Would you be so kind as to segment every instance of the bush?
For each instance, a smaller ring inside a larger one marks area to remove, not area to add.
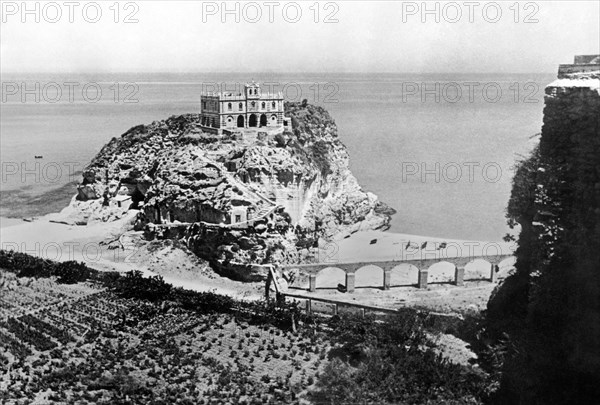
[[[0,268],[16,273],[18,277],[24,277],[47,278],[54,276],[58,278],[59,283],[71,284],[97,278],[99,273],[97,270],[91,269],[84,264],[76,261],[54,262],[37,257],[22,253],[13,251],[0,250]]]
[[[113,291],[124,298],[133,298],[151,301],[157,301],[168,297],[171,291],[172,286],[166,283],[161,276],[156,276],[147,278],[143,276],[142,271],[132,271],[127,273],[124,277],[119,278],[113,287]]]
[[[343,345],[341,351],[328,364],[318,380],[314,398],[319,403],[390,403],[415,404],[432,403],[478,403],[484,397],[487,381],[484,375],[468,367],[450,363],[430,350],[424,348],[425,338],[422,316],[413,311],[405,311],[379,322],[374,319],[351,315],[336,317],[330,322],[332,338]]]

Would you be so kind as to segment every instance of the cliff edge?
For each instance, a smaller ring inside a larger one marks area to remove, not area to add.
[[[595,402],[600,394],[597,383],[600,372],[600,300],[600,280],[598,276],[600,240],[600,112],[600,55],[575,56],[575,64],[560,65],[558,79],[546,87],[543,124],[539,145],[528,159],[518,163],[507,213],[509,224],[521,226],[516,253],[516,272],[500,285],[490,299],[486,316],[486,332],[498,346],[511,347],[503,362],[501,386],[492,403],[535,403],[554,404]]]

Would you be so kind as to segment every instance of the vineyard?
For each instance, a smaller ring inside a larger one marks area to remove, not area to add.
[[[0,403],[18,400],[44,400],[50,403],[75,402],[80,403],[146,401],[153,403],[295,403],[303,392],[313,384],[326,358],[327,349],[314,337],[310,338],[271,326],[253,325],[237,316],[225,314],[199,314],[168,303],[156,304],[133,299],[121,298],[105,289],[82,283],[67,286],[46,280],[29,280],[28,285],[13,286],[9,296],[3,295],[2,320],[0,324]]]

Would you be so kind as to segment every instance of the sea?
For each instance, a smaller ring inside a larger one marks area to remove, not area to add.
[[[281,92],[287,101],[306,101],[326,108],[337,124],[339,137],[349,150],[351,170],[362,187],[396,210],[389,231],[446,238],[498,241],[508,232],[505,215],[515,163],[527,156],[538,140],[542,124],[545,86],[555,78],[555,74],[456,74],[280,73],[259,73],[27,74],[3,74],[0,110],[0,218],[36,217],[63,209],[74,195],[83,169],[111,138],[118,137],[132,127],[176,115],[200,112],[200,92],[228,91],[237,93],[244,84],[253,80],[260,84],[263,92]]]

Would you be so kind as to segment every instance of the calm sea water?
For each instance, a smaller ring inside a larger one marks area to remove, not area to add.
[[[252,79],[284,94],[289,101],[305,99],[328,109],[338,125],[340,138],[349,150],[352,171],[363,187],[397,210],[392,222],[392,231],[453,238],[499,240],[507,231],[504,216],[515,160],[530,150],[542,123],[544,86],[554,79],[554,74],[520,75],[318,74],[214,74],[71,75],[3,76],[0,130],[2,171],[0,216],[14,217],[40,215],[62,209],[74,194],[82,169],[107,141],[133,126],[166,118],[170,115],[199,112],[199,93],[217,83],[228,83],[227,90]]]

